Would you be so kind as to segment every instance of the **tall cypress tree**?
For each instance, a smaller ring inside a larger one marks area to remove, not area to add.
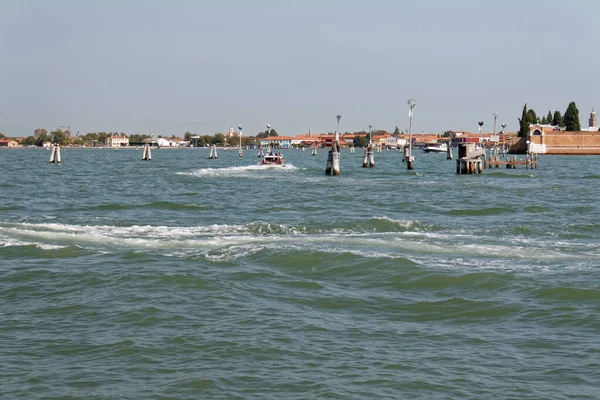
[[[570,102],[564,116],[564,123],[566,131],[580,131],[581,127],[579,117],[579,112],[576,106],[575,102]]]
[[[520,127],[518,135],[520,137],[525,137],[528,135],[529,129],[528,113],[527,106],[526,102],[523,108],[523,109],[521,118],[517,120],[519,120],[519,125]]]
[[[553,118],[551,111],[549,109],[548,114],[546,118],[547,122],[547,124],[552,124]]]
[[[540,121],[535,112],[533,109],[529,109],[527,113],[528,122],[532,124],[538,124]]]
[[[554,112],[552,120],[552,125],[562,127],[564,126],[564,123],[562,115],[558,110]]]

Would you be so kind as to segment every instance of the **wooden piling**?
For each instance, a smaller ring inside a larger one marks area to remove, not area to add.
[[[326,165],[326,172],[325,170],[326,175],[332,175],[336,176],[340,174],[340,161],[339,146],[338,142],[334,140],[332,144],[331,150],[329,151]]]
[[[55,162],[56,154],[56,148],[53,144],[51,151],[51,153],[49,163],[53,163]]]

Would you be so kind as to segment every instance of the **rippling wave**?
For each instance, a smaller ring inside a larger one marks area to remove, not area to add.
[[[29,152],[27,161],[44,167],[23,169],[19,151],[5,153],[16,158],[4,166],[7,184],[0,184],[3,201],[0,212],[0,383],[3,398],[248,399],[314,398],[517,399],[596,399],[600,349],[600,298],[598,260],[600,256],[600,223],[596,223],[598,183],[596,159],[543,158],[538,170],[487,170],[476,176],[455,175],[454,164],[443,157],[417,155],[414,172],[407,172],[398,152],[376,153],[376,168],[362,169],[362,155],[342,152],[342,173],[339,177],[324,176],[325,153],[286,152],[287,166],[263,168],[252,159],[226,153],[217,160],[207,160],[208,149],[160,150],[150,163],[141,163],[137,151],[66,150],[61,168],[47,168],[47,152]],[[93,179],[99,171],[118,180]]]

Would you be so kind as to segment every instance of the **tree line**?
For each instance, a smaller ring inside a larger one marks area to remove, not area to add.
[[[528,137],[530,124],[548,124],[562,128],[567,131],[580,131],[581,127],[578,110],[575,102],[570,102],[563,116],[560,111],[548,112],[548,114],[540,119],[533,109],[528,109],[526,104],[524,105],[521,118],[518,119],[520,128],[518,135],[520,137]]]
[[[45,128],[34,129],[34,134],[21,140],[21,145],[31,145],[40,146],[48,142],[65,146],[71,144],[85,146],[91,146],[104,145],[109,137],[120,136],[128,137],[130,144],[141,144],[146,139],[152,138],[147,134],[132,134],[128,135],[124,133],[114,132],[97,132],[87,133],[83,135],[77,134],[73,137],[71,131],[58,129],[49,132]],[[197,135],[187,131],[184,135],[184,140],[188,141],[195,146],[208,146],[214,144],[218,146],[235,146],[239,145],[239,136],[229,137],[222,133],[217,133],[213,135]],[[259,137],[278,136],[276,131],[272,129],[269,134],[261,133],[255,137],[251,136],[242,136],[242,145],[247,146],[256,142]],[[0,133],[0,139],[5,136]],[[162,135],[158,135],[157,138],[162,138]]]

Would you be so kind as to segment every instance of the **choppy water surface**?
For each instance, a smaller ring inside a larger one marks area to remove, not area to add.
[[[286,167],[258,167],[255,151],[246,151],[241,161],[235,152],[220,152],[218,160],[207,160],[208,149],[157,150],[150,162],[141,162],[141,150],[63,150],[63,164],[50,166],[48,150],[0,150],[3,177],[0,187],[0,397],[10,399],[292,399],[375,399],[597,399],[600,392],[600,224],[597,197],[600,181],[600,158],[542,156],[538,170],[486,169],[482,175],[456,176],[454,163],[441,154],[417,154],[414,171],[407,171],[397,151],[376,154],[375,169],[362,169],[362,154],[343,152],[341,177],[324,176],[326,154],[284,150]]]

